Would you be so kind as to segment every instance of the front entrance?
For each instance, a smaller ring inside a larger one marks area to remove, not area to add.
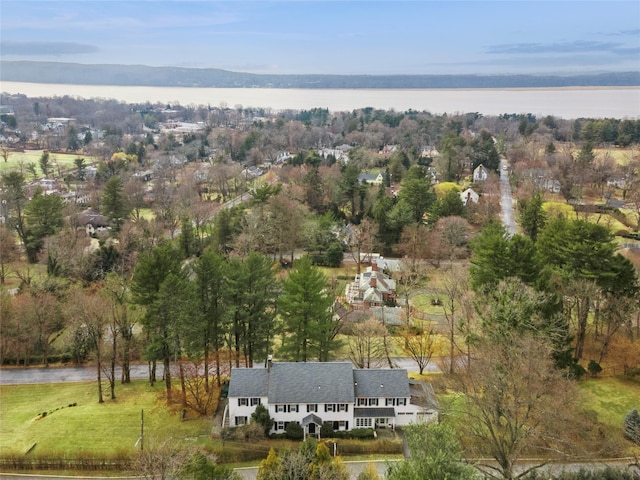
[[[316,433],[316,424],[314,423],[310,423],[308,426],[308,433],[311,435],[315,435]]]

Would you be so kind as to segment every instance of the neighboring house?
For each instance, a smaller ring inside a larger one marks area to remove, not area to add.
[[[427,177],[431,176],[430,177],[430,180],[432,184],[436,184],[440,182],[438,182],[437,174],[437,170],[433,167],[428,167],[427,170]]]
[[[425,146],[421,148],[421,152],[420,156],[423,158],[433,158],[439,156],[439,152],[432,146]]]
[[[150,182],[153,177],[153,171],[149,169],[150,170],[139,171],[135,172],[132,176],[137,179],[143,182]]]
[[[93,210],[85,210],[78,215],[77,219],[78,225],[83,226],[87,234],[92,237],[96,236],[99,233],[108,230],[110,227],[109,223],[106,218],[106,217]]]
[[[264,172],[263,170],[254,166],[249,166],[241,171],[241,178],[245,180],[252,180],[261,176],[265,173]]]
[[[377,261],[372,261],[371,266],[364,272],[355,276],[354,282],[349,283],[346,287],[345,293],[347,302],[354,308],[367,309],[371,307],[394,304],[396,295],[396,282],[386,274],[379,270]]]
[[[464,191],[460,193],[460,196],[462,201],[465,206],[472,202],[477,204],[479,200],[479,194],[472,189],[470,188],[469,188]]]
[[[336,431],[347,431],[356,428],[383,428],[407,425],[413,423],[437,421],[437,405],[433,396],[428,394],[432,390],[428,384],[412,385],[405,369],[355,369],[350,362],[337,362],[281,363],[268,361],[268,368],[235,368],[231,370],[227,407],[223,422],[233,427],[251,423],[251,415],[260,404],[266,408],[274,422],[270,433],[284,433],[289,423],[296,422],[303,426],[305,435],[318,436],[323,423],[330,422]]]
[[[389,158],[394,152],[398,151],[398,146],[396,145],[384,145],[382,149],[378,152],[379,155],[385,157],[385,158]]]
[[[620,189],[626,189],[627,179],[626,175],[615,175],[617,176],[613,176],[608,180],[607,181],[607,185],[609,186],[613,186]]]
[[[533,168],[529,169],[526,169],[521,172],[520,176],[523,181],[529,181],[538,188],[554,193],[559,193],[561,186],[560,182],[554,178],[552,170],[548,168]]]
[[[384,183],[384,174],[382,173],[375,174],[365,173],[360,173],[358,177],[358,183],[365,183],[369,184],[380,185]]]
[[[318,151],[318,155],[325,159],[332,155],[337,161],[345,164],[349,163],[349,157],[348,152],[351,147],[347,145],[343,145],[332,149],[330,148],[323,148]]]
[[[488,170],[481,164],[473,170],[473,180],[474,182],[485,181],[488,179]]]

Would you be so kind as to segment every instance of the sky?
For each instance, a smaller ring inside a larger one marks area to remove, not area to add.
[[[609,1],[574,0],[570,1],[458,1],[402,0],[386,1],[280,1],[94,0],[57,1],[0,0],[0,57],[4,60],[50,61],[92,64],[114,64],[208,68],[267,74],[556,74],[640,71],[640,0]]]

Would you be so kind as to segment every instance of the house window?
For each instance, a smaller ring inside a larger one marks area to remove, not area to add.
[[[357,401],[357,405],[360,406],[367,406],[368,404],[368,399],[366,398],[358,398]]]
[[[282,404],[277,404],[276,407],[276,412],[285,412],[286,410],[286,405]]]
[[[278,421],[276,424],[276,430],[279,431],[284,431],[285,429],[285,422],[281,421]]]
[[[250,401],[251,406],[256,406],[261,404],[261,402],[260,398],[251,398]]]
[[[238,398],[238,406],[248,406],[249,404],[249,399],[247,398]]]
[[[370,428],[372,425],[372,419],[370,418],[356,418],[356,427],[361,428]]]
[[[338,411],[343,412],[348,412],[348,405],[346,404],[338,404]]]
[[[339,430],[343,431],[348,429],[348,422],[346,421],[338,421],[338,430]]]
[[[368,401],[368,405],[371,406],[378,406],[378,398],[369,398]]]
[[[312,412],[316,412],[318,411],[318,407],[317,404],[307,404],[307,411],[308,413]]]
[[[406,406],[407,399],[405,398],[398,398],[397,401],[397,406]]]
[[[334,404],[325,404],[325,412],[334,412],[335,410],[336,405]]]
[[[247,416],[236,416],[235,419],[235,425],[237,426],[246,425],[247,423]]]
[[[385,406],[391,406],[395,405],[395,399],[393,398],[386,398],[385,401]]]

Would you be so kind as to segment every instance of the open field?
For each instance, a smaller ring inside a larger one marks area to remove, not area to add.
[[[619,165],[624,165],[628,164],[633,157],[639,153],[637,149],[629,148],[613,148],[594,148],[593,152],[596,158],[611,158]]]
[[[625,416],[634,408],[640,409],[640,381],[618,377],[609,377],[585,380],[578,383],[579,388],[582,392],[586,406],[596,412],[599,421],[614,428],[620,429]]]
[[[22,168],[31,163],[35,164],[40,174],[39,162],[44,150],[28,150],[23,152],[14,151],[10,151],[7,163],[4,159],[0,159],[0,172]],[[97,161],[99,158],[88,155],[64,153],[50,153],[50,162],[53,167],[54,174],[58,173],[57,168],[66,169],[75,167],[75,160],[78,158],[84,158],[87,165]]]
[[[201,418],[180,422],[180,415],[167,409],[163,400],[164,384],[158,383],[156,387],[151,387],[144,381],[134,381],[131,385],[116,385],[117,400],[110,400],[105,391],[105,403],[99,404],[97,400],[97,382],[85,383],[0,386],[0,454],[23,454],[35,444],[34,453],[40,454],[84,452],[98,454],[113,453],[119,451],[132,453],[136,450],[135,443],[140,436],[141,412],[144,408],[145,428],[145,445],[170,439],[192,441],[201,436],[208,438],[211,430],[211,418]],[[48,412],[45,417],[40,416],[44,412]]]

